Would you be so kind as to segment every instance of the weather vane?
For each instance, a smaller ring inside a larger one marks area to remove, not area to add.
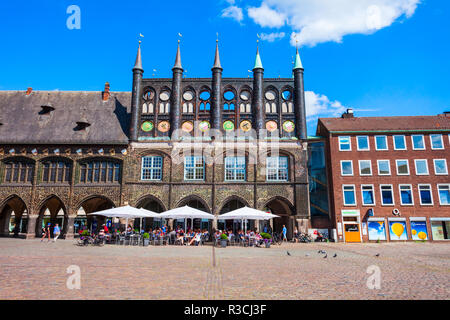
[[[139,44],[141,44],[142,40],[141,42],[141,38],[144,38],[144,36],[141,32],[139,35]]]
[[[179,38],[182,38],[182,34],[180,33],[178,33]],[[180,39],[178,39],[178,43],[180,43]]]

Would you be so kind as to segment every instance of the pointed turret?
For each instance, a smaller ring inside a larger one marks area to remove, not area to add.
[[[137,54],[135,64],[133,70],[141,70],[143,71],[142,65],[141,52],[141,41],[139,41],[139,45]]]
[[[177,68],[178,69],[184,69],[182,68],[181,59],[180,46],[180,42],[178,39],[178,45],[176,57],[175,64],[173,68],[173,69]]]
[[[218,40],[216,40],[216,48],[214,64],[213,69],[215,68],[219,68],[222,69],[220,61],[219,50],[218,44]]]
[[[299,51],[297,47],[295,62],[293,69],[294,70],[299,69],[303,69],[303,67],[299,53]]]
[[[143,73],[144,71],[142,67],[141,50],[141,41],[139,41],[139,45],[137,54],[135,64],[132,70],[133,74],[132,94],[131,109],[131,115],[130,136],[129,138],[131,142],[137,142],[139,134],[138,128],[139,116],[139,109],[140,101],[142,93],[142,85]]]
[[[211,110],[212,126],[214,129],[221,130],[222,128],[222,95],[221,91],[222,85],[222,73],[223,69],[222,69],[220,61],[218,44],[218,40],[216,40],[216,48],[214,65],[212,69],[212,91]]]
[[[259,47],[257,47],[257,52],[255,62],[254,68],[252,69],[263,69],[263,68],[259,52]]]
[[[294,111],[296,119],[296,134],[297,138],[302,139],[307,139],[307,134],[306,111],[305,101],[304,82],[304,69],[300,57],[298,48],[297,48],[295,61],[293,69],[294,81]]]

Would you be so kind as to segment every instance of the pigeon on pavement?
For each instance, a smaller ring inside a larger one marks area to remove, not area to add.
[[[327,258],[327,254],[324,254],[326,255],[322,258]]]
[[[333,256],[334,258],[338,256],[337,255],[336,252]]]
[[[292,255],[288,252],[290,251],[286,251],[288,256],[290,256]]]
[[[381,255],[378,253],[374,256],[379,257]]]

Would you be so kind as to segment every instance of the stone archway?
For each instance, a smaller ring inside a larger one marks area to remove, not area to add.
[[[158,198],[151,196],[147,196],[142,198],[137,202],[136,208],[143,208],[151,211],[157,213],[161,213],[165,211],[166,211],[166,209],[164,205]],[[152,218],[145,218],[143,219],[143,223],[142,225],[145,231],[150,231],[148,230],[153,229],[161,227],[161,220],[156,219]],[[135,227],[137,227],[136,224]]]
[[[82,213],[84,214],[76,217],[71,222],[73,225],[76,219],[80,220],[82,219],[86,219],[85,223],[85,227],[89,230],[96,232],[102,224],[106,223],[106,218],[102,216],[96,216],[90,214],[95,212],[110,209],[116,207],[113,201],[108,198],[104,196],[91,196],[80,203],[77,207],[77,214]]]
[[[243,207],[248,206],[248,203],[240,197],[231,197],[224,201],[224,204],[219,212],[217,227],[217,229],[222,230],[232,230],[235,234],[241,229],[242,225],[242,221],[226,220],[220,220],[220,215],[230,212]],[[255,221],[249,220],[246,228],[247,230],[254,229]]]
[[[20,233],[27,233],[27,221],[22,221],[23,216],[27,215],[28,211],[25,203],[19,196],[15,195],[8,198],[4,203],[0,205],[0,236],[10,236],[12,232],[13,236],[19,236]],[[10,228],[11,218],[14,217],[14,226],[12,230]]]
[[[190,196],[183,199],[178,203],[177,207],[187,206],[209,213],[211,212],[207,203],[201,198],[197,196]],[[196,229],[207,229],[210,233],[212,225],[210,220],[195,219],[194,218],[192,222],[189,218],[187,221],[187,226],[184,226],[186,230],[191,228]],[[184,225],[184,222],[176,220],[174,222],[174,228],[176,228],[175,223]],[[192,224],[193,221],[193,226]]]
[[[265,206],[263,210],[279,216],[279,218],[274,218],[273,221],[273,227],[272,225],[273,232],[280,233],[280,235],[282,231],[283,225],[285,225],[287,229],[287,238],[291,239],[293,235],[293,229],[295,224],[293,207],[288,200],[280,197],[276,197],[268,201]]]
[[[51,237],[53,237],[53,230],[55,225],[58,224],[61,230],[61,238],[64,238],[67,232],[68,228],[68,215],[66,207],[60,198],[54,195],[52,195],[42,202],[41,206],[40,204],[39,214],[36,221],[35,229],[35,233],[36,237],[42,237],[42,232],[43,226],[49,223],[51,224],[50,230],[51,234]]]

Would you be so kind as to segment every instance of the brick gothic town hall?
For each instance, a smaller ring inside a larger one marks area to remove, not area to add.
[[[311,227],[315,216],[318,224],[328,227],[329,219],[327,203],[321,209],[319,202],[310,207],[310,195],[303,73],[303,69],[298,50],[292,78],[265,79],[263,65],[258,51],[253,70],[253,78],[222,78],[222,68],[217,44],[211,78],[184,78],[179,45],[173,69],[173,77],[168,79],[144,78],[140,45],[132,74],[132,92],[111,92],[107,82],[103,92],[92,92],[26,91],[5,91],[0,93],[0,235],[39,237],[44,223],[59,223],[66,239],[73,238],[81,224],[93,223],[89,213],[127,204],[159,212],[186,205],[217,215],[245,206],[272,212],[281,217],[272,221],[272,229],[279,232],[285,224],[290,238],[295,226],[304,231]],[[174,161],[174,149],[178,141],[195,141],[192,154],[183,157],[181,161]],[[234,139],[233,152],[217,151],[216,146],[224,141],[223,137],[238,130],[243,135]],[[206,222],[199,219],[194,222],[194,227],[225,229],[233,227],[233,221]],[[277,142],[277,153],[261,147],[259,142]],[[154,227],[157,222],[146,218],[145,228]],[[222,161],[206,161],[206,148],[208,156]],[[218,137],[205,135],[208,131],[219,133]],[[257,222],[250,227],[261,228],[262,222]],[[257,147],[256,153],[250,151],[252,145]],[[327,202],[327,191],[322,194]]]

